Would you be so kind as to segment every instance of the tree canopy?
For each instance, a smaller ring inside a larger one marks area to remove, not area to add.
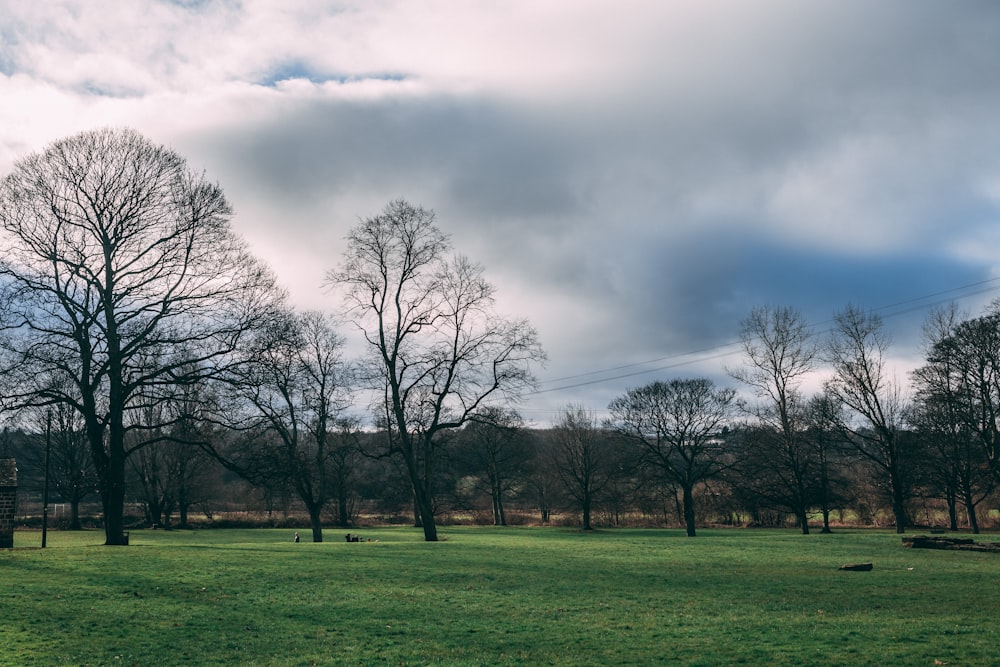
[[[82,133],[53,143],[42,152],[20,159],[0,186],[0,297],[4,306],[2,345],[5,375],[11,382],[5,393],[9,406],[60,402],[74,407],[82,417],[100,481],[108,544],[123,543],[122,514],[127,431],[144,428],[141,420],[131,418],[134,411],[161,398],[165,386],[194,381],[226,363],[252,330],[268,319],[283,295],[270,271],[250,254],[244,242],[230,230],[231,207],[219,187],[190,169],[180,155],[130,130],[104,129]]]

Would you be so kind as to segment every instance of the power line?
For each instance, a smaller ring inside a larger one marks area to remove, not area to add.
[[[607,382],[670,369],[689,365],[698,361],[703,361],[730,356],[740,350],[733,350],[728,352],[724,352],[714,355],[674,363],[624,374],[607,377],[546,389],[537,390],[524,395],[528,396],[537,395],[570,389]],[[734,345],[730,343],[719,347],[724,347]],[[601,373],[599,371],[591,374]]]
[[[698,362],[721,358],[734,354],[740,350],[732,350],[685,360],[681,359],[741,345],[743,341],[732,341],[689,352],[666,356],[647,361],[621,365],[604,369],[547,380],[541,384],[549,384],[609,373],[674,360],[679,360],[671,363],[650,368],[558,386],[526,393],[525,396],[532,396],[599,384],[641,375],[685,366]],[[909,306],[903,310],[882,314],[885,318],[894,317],[955,300],[950,298],[942,299],[937,298],[975,288],[979,288],[961,295],[956,298],[968,298],[1000,289],[1000,276],[896,302],[872,309],[876,314],[903,306]],[[836,318],[830,318],[821,322],[805,325],[810,328],[832,324]],[[927,302],[928,298],[937,300]]]

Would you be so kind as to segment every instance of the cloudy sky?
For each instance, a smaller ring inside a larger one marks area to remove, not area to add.
[[[549,355],[538,393],[522,405],[526,418],[544,424],[570,402],[602,414],[610,400],[628,388],[657,379],[706,375],[726,384],[725,368],[738,365],[738,324],[755,304],[794,306],[821,332],[834,311],[850,303],[883,313],[895,339],[900,375],[919,358],[919,326],[930,304],[955,299],[975,314],[1000,291],[1000,4],[988,1],[870,0],[690,0],[380,0],[341,2],[306,0],[0,0],[0,175],[18,159],[76,131],[103,126],[129,126],[177,150],[224,188],[236,211],[234,226],[274,268],[302,308],[337,308],[322,286],[324,273],[338,264],[348,227],[398,197],[434,210],[460,252],[482,263],[499,292],[499,309],[533,322]]]

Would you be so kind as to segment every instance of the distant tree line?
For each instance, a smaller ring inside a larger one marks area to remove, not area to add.
[[[830,332],[816,332],[794,308],[755,307],[741,325],[742,360],[729,371],[734,387],[718,387],[706,378],[660,379],[611,399],[606,420],[572,404],[549,429],[529,428],[517,409],[545,356],[530,324],[498,315],[482,267],[455,252],[430,211],[398,200],[350,229],[342,262],[327,274],[328,288],[342,299],[334,312],[297,312],[273,276],[229,229],[230,206],[217,186],[189,170],[181,156],[129,130],[99,130],[70,137],[18,162],[0,186],[0,354],[3,407],[10,424],[0,438],[0,457],[17,457],[25,495],[40,488],[47,453],[53,502],[68,505],[67,528],[81,528],[88,503],[97,503],[107,545],[125,544],[124,530],[134,522],[169,527],[250,511],[308,522],[314,541],[322,541],[324,526],[350,527],[369,521],[411,521],[433,542],[441,519],[493,523],[570,521],[588,530],[600,525],[679,525],[692,537],[704,524],[795,525],[804,533],[838,524],[892,525],[901,533],[916,522],[938,521],[978,532],[996,507],[1000,464],[1000,303],[973,318],[952,307],[932,311],[925,326],[925,363],[904,383],[888,365],[891,342],[879,315],[851,306],[835,314]],[[357,330],[368,349],[362,358],[348,360],[343,330]],[[361,397],[368,399],[369,420],[351,416]]]

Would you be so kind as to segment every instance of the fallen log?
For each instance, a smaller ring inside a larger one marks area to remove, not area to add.
[[[904,547],[915,548],[988,552],[1000,552],[1000,543],[992,542],[977,542],[970,538],[922,536],[908,536],[902,538]]]
[[[845,564],[839,567],[839,570],[848,571],[871,571],[873,568],[873,563],[857,563],[853,564]]]
[[[951,549],[959,545],[964,545],[971,544],[975,541],[969,538],[943,537],[918,535],[903,537],[902,540],[905,547],[914,548],[939,549]]]
[[[983,552],[993,552],[1000,553],[1000,543],[992,542],[974,542],[971,544],[958,545],[954,547],[957,550]]]

